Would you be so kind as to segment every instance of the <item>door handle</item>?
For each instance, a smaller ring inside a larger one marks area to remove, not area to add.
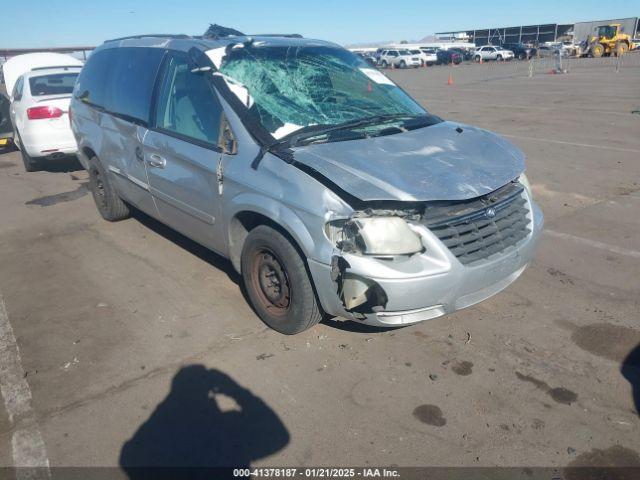
[[[159,168],[164,168],[166,165],[166,159],[156,154],[151,154],[149,157],[148,161],[148,165],[152,167]]]

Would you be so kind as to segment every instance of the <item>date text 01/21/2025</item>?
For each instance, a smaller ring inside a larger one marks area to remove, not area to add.
[[[245,477],[274,478],[293,478],[297,477],[308,478],[355,478],[359,477],[366,478],[397,478],[400,476],[397,470],[385,468],[363,468],[359,469],[351,468],[332,468],[328,467],[314,468],[283,468],[268,467],[264,468],[242,469],[234,469],[233,476],[238,478]]]

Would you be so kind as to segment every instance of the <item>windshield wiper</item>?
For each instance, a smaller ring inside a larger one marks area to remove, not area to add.
[[[279,142],[284,142],[291,146],[295,146],[302,140],[340,130],[344,130],[373,125],[382,124],[393,120],[414,118],[419,116],[412,114],[386,114],[384,115],[377,115],[332,125],[311,125],[298,130],[282,138]]]
[[[366,126],[383,124],[393,120],[406,119],[409,121],[431,118],[429,115],[419,114],[391,114],[377,115],[332,125],[324,124],[310,125],[297,130],[269,144],[261,146],[257,156],[252,162],[251,167],[255,170],[262,159],[267,152],[272,153],[289,163],[294,163],[293,152],[290,147],[295,146],[302,140],[330,133],[335,131],[358,128]]]

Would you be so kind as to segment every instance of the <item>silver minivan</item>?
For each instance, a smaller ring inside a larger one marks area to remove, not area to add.
[[[109,222],[126,218],[133,206],[230,260],[242,278],[254,310],[267,325],[289,335],[308,329],[327,315],[378,326],[399,326],[427,320],[473,305],[501,291],[520,275],[531,260],[542,229],[543,215],[533,200],[526,176],[523,153],[504,139],[482,129],[443,120],[429,113],[391,80],[353,53],[331,43],[292,36],[229,36],[212,39],[149,35],[108,41],[95,50],[83,68],[75,87],[70,114],[82,164],[89,172],[91,189],[99,212]]]

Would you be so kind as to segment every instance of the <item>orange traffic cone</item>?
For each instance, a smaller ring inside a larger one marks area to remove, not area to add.
[[[483,60],[481,56],[480,55],[479,64],[482,64],[483,62]]]
[[[448,80],[447,81],[447,85],[452,85],[454,84],[452,74],[453,73],[449,72]]]

